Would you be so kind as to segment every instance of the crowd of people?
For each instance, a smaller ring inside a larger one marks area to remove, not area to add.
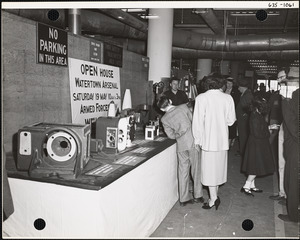
[[[298,87],[290,96],[284,95],[280,89],[267,91],[263,83],[259,87],[259,91],[251,87],[252,79],[241,78],[236,81],[231,77],[213,73],[205,77],[201,81],[202,92],[196,97],[192,108],[184,91],[178,89],[178,79],[172,77],[169,90],[161,95],[156,104],[164,113],[161,119],[164,130],[168,137],[177,141],[178,176],[179,181],[179,201],[181,206],[195,202],[204,203],[202,209],[210,209],[215,207],[216,211],[222,202],[218,194],[219,186],[227,182],[227,173],[228,151],[238,138],[239,149],[236,155],[241,157],[241,172],[247,174],[244,186],[241,182],[241,192],[251,197],[256,193],[260,193],[264,191],[255,185],[255,177],[264,176],[278,172],[279,186],[279,193],[269,198],[287,206],[287,215],[279,214],[280,220],[298,222],[299,213],[298,163],[299,154],[298,143],[298,129],[299,123],[298,109],[299,87],[299,68],[292,68],[287,76],[284,70],[278,72],[278,84],[286,86],[292,85]],[[207,186],[209,191],[209,198],[205,203],[203,196],[203,186]],[[189,194],[189,184],[191,178],[193,183],[193,198]]]

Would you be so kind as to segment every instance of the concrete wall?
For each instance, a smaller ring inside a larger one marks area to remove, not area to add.
[[[7,152],[12,150],[13,135],[24,126],[38,122],[67,123],[71,123],[71,109],[68,68],[36,63],[36,22],[2,11],[2,77],[1,81],[2,89],[2,126],[3,142]],[[151,103],[152,85],[148,80],[148,69],[141,60],[143,56],[127,51],[123,51],[123,66],[120,70],[122,100],[126,88],[131,89],[132,101],[133,107],[146,103],[146,98],[145,94],[148,90],[148,103]],[[89,61],[89,38],[75,35],[68,33],[68,57]]]

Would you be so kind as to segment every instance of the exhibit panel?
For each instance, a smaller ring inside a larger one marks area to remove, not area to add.
[[[3,231],[11,237],[70,237],[74,238],[133,237],[149,237],[159,225],[176,202],[178,198],[177,165],[176,154],[176,145],[173,144],[107,186],[97,191],[34,181],[13,178],[9,178],[15,209],[14,214],[3,223]],[[38,231],[33,224],[38,219],[43,219],[46,225],[44,229]]]

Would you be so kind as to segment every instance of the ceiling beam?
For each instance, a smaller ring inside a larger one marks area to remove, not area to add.
[[[148,24],[142,21],[137,19],[137,18],[122,10],[118,9],[99,9],[99,11],[114,18],[115,19],[136,29],[144,33],[147,33],[148,29]]]
[[[223,35],[224,34],[224,30],[221,24],[215,14],[213,10],[209,8],[205,9],[194,9],[192,12],[202,17],[203,19],[215,34],[219,34]]]

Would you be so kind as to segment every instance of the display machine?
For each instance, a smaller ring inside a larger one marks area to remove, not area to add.
[[[24,127],[18,131],[18,142],[17,165],[17,169],[23,171],[28,171],[30,176],[35,177],[56,177],[64,179],[72,179],[79,175],[90,159],[90,126],[88,125],[65,124],[43,123],[39,123]]]
[[[154,140],[158,135],[159,137],[159,119],[155,119],[157,120],[150,120],[148,124],[146,125],[145,130],[145,140]]]
[[[134,166],[145,160],[145,156],[138,156],[142,153],[149,153],[144,148],[139,150],[140,144],[134,142],[136,134],[136,127],[137,119],[133,109],[126,109],[117,117],[100,117],[90,124],[85,125],[71,124],[38,123],[23,127],[18,132],[18,150],[16,164],[18,171],[25,172],[34,179],[60,179],[64,180],[81,179],[85,179],[93,184],[94,179],[85,176],[104,177],[120,167],[119,165]],[[154,121],[150,121],[145,128],[145,140],[154,140],[159,134],[159,118]],[[137,148],[137,152],[132,151]],[[131,156],[130,151],[134,154]]]
[[[112,152],[110,153],[121,151],[125,149],[126,147],[127,138],[128,132],[128,119],[125,117],[100,117],[96,120],[95,125],[95,135],[96,139],[101,139],[103,143],[103,151],[106,152]]]

